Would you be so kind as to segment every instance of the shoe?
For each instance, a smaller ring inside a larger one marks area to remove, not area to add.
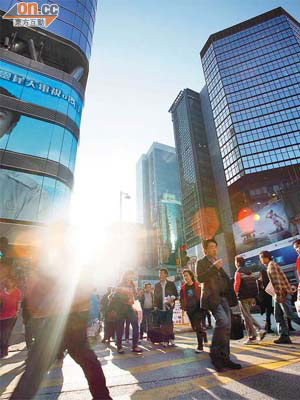
[[[133,347],[131,351],[135,353],[142,353],[143,351],[141,348],[137,347],[134,348]]]
[[[292,342],[290,338],[289,337],[287,338],[280,337],[280,338],[276,340],[275,339],[273,343],[278,344],[292,344]]]
[[[102,339],[101,343],[106,343],[106,339]]]
[[[227,360],[223,360],[223,365],[225,368],[234,369],[240,369],[242,368],[241,364],[235,363],[229,359]]]
[[[175,342],[174,344],[174,340],[170,340],[169,342],[169,346],[172,347],[176,347]]]
[[[223,364],[221,360],[213,357],[210,355],[212,366],[213,364],[214,369],[218,372],[222,372],[224,369],[224,368]]]
[[[202,353],[203,351],[203,346],[198,346],[196,350],[195,348],[195,353]]]
[[[262,341],[265,337],[267,333],[267,331],[265,330],[260,330],[258,333],[259,341]]]
[[[118,347],[117,350],[118,353],[120,354],[124,354],[124,349],[122,347]]]
[[[255,339],[251,339],[249,338],[244,342],[242,343],[245,345],[250,345],[257,344],[256,337]]]
[[[168,347],[168,342],[163,342],[162,345],[164,347]]]

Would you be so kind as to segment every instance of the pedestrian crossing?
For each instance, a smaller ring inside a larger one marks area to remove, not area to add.
[[[101,344],[94,345],[94,349],[102,365],[113,399],[148,399],[155,400],[174,399],[190,395],[198,394],[212,388],[242,381],[247,378],[285,367],[300,362],[300,337],[294,338],[294,345],[273,345],[274,337],[270,335],[263,342],[249,346],[243,345],[243,341],[231,341],[231,350],[232,358],[244,365],[241,370],[229,370],[217,374],[211,367],[209,356],[209,347],[205,345],[203,353],[195,354],[196,339],[193,333],[184,333],[176,336],[176,348],[166,348],[143,341],[141,345],[145,351],[139,355],[131,353],[129,347],[125,349],[127,354],[121,355],[116,352],[114,347]],[[44,380],[43,385],[37,398],[41,400],[64,399],[90,399],[87,383],[81,369],[68,355],[64,361],[62,368],[59,364],[54,365]],[[18,352],[10,352],[8,358],[1,361],[0,372],[0,399],[8,399],[25,367],[24,361],[26,356],[26,350]]]

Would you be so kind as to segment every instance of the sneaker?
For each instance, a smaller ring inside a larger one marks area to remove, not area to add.
[[[118,347],[117,352],[120,354],[124,354],[124,349],[122,347]]]
[[[289,337],[287,338],[280,337],[280,338],[276,340],[275,339],[273,343],[278,344],[292,344],[292,342]]]
[[[169,346],[172,347],[176,347],[175,342],[174,344],[174,340],[170,340],[169,342]]]
[[[203,351],[203,346],[198,346],[196,350],[195,348],[195,353],[202,353]]]
[[[252,339],[248,338],[245,342],[242,343],[245,345],[250,345],[257,344],[256,338]]]
[[[267,331],[265,330],[260,330],[258,333],[259,341],[262,341],[265,337],[267,333]]]
[[[229,359],[228,360],[224,360],[223,362],[223,366],[226,368],[233,369],[240,369],[242,368],[241,364],[235,363]]]
[[[141,348],[137,347],[133,348],[132,347],[132,352],[138,353],[142,353],[143,351]]]
[[[162,345],[164,347],[168,347],[168,342],[163,342]]]

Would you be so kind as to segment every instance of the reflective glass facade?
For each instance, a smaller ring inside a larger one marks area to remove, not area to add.
[[[88,60],[90,53],[97,1],[93,0],[79,0],[57,1],[37,0],[38,5],[47,3],[59,4],[59,17],[47,28],[43,28],[43,34],[39,29],[15,28],[10,20],[0,20],[0,187],[0,224],[3,219],[13,222],[45,223],[66,215],[72,188],[85,86],[88,74]],[[2,14],[10,9],[17,1],[1,0],[0,9]],[[10,40],[16,32],[18,37],[15,43]],[[30,39],[33,43],[33,51],[30,46]],[[7,38],[10,45],[4,43]]]
[[[184,242],[182,218],[182,211],[181,202],[177,201],[174,195],[172,195],[165,193],[160,201],[159,209],[160,218],[159,241],[159,248],[160,252],[159,257],[159,264],[165,264],[176,265],[176,260],[178,257],[180,250],[180,248]]]
[[[59,16],[46,30],[51,32],[68,40],[79,46],[88,59],[90,57],[92,41],[97,4],[97,0],[35,0],[39,5],[47,3],[50,4],[59,4]],[[8,11],[16,2],[16,0],[1,0],[1,10]]]
[[[246,175],[294,165],[300,163],[299,137],[300,123],[300,56],[299,25],[281,9],[277,9],[272,13],[267,13],[245,25],[241,24],[226,31],[213,35],[201,53],[203,67],[224,167],[228,187]]]
[[[156,267],[159,263],[163,263],[165,251],[163,251],[162,228],[165,233],[167,228],[172,234],[172,243],[176,243],[184,235],[177,237],[175,228],[168,225],[165,217],[161,214],[162,210],[166,216],[165,208],[161,208],[161,202],[166,195],[172,196],[172,201],[178,208],[181,203],[181,197],[176,152],[174,148],[169,146],[158,143],[153,143],[147,154],[142,156],[137,164],[137,206],[139,221],[146,226],[148,235],[147,246],[152,257],[151,262],[152,267]],[[164,223],[170,227],[163,227],[162,221],[164,217]],[[179,225],[182,226],[182,219]],[[178,218],[182,218],[181,214]]]
[[[200,243],[200,232],[205,233],[205,218],[208,208],[212,208],[216,209],[217,201],[209,155],[206,131],[203,118],[199,93],[193,91],[189,89],[185,89],[180,93],[170,109],[172,116],[174,134],[178,159],[180,182],[182,198],[184,229],[187,247],[190,248]]]

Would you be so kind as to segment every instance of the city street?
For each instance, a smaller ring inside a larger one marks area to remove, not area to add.
[[[300,383],[300,340],[299,331],[291,337],[293,345],[274,345],[273,341],[277,336],[273,334],[268,335],[262,343],[250,346],[243,345],[244,339],[231,342],[232,358],[242,364],[243,368],[237,371],[228,370],[217,374],[211,367],[208,354],[209,347],[205,345],[205,351],[201,354],[195,354],[196,339],[193,333],[179,330],[176,334],[176,347],[165,349],[161,346],[150,344],[144,340],[141,345],[144,349],[144,354],[138,355],[130,353],[130,347],[125,347],[126,351],[124,355],[116,354],[114,345],[109,347],[103,344],[96,344],[94,348],[102,364],[113,399],[152,399],[156,400],[173,399],[232,399],[236,400],[249,399],[261,399],[294,400],[299,399]],[[80,400],[90,400],[91,396],[81,370],[68,355],[63,362],[63,366],[55,365],[49,373],[37,398],[41,400]],[[10,348],[9,357],[1,361],[1,370],[0,387],[1,399],[8,399],[18,379],[24,368],[24,361],[26,354],[23,341]]]

